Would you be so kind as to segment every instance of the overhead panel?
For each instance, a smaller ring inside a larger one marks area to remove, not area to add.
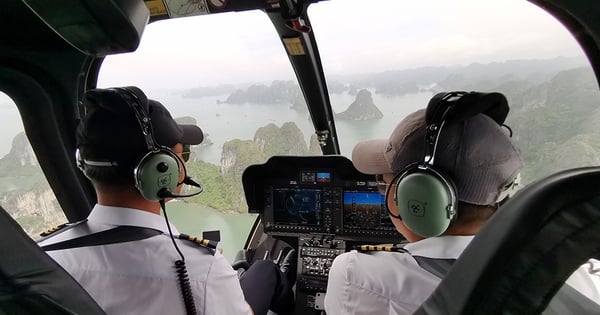
[[[129,0],[77,0],[22,0],[47,26],[75,48],[86,54],[94,56],[103,56],[111,54],[134,51],[138,47],[142,34],[149,19],[149,11],[142,0],[133,1]]]
[[[145,0],[145,3],[149,10],[152,21],[171,18],[177,18],[227,12],[254,10],[266,10],[279,8],[279,0],[190,0]]]

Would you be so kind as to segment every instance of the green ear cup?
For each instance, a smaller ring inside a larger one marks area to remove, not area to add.
[[[455,213],[455,198],[452,184],[443,178],[436,172],[430,172],[419,169],[418,171],[409,174],[400,179],[396,186],[396,191],[395,200],[398,207],[400,216],[405,225],[414,232],[424,237],[429,237],[438,236],[445,232],[451,223]]]
[[[144,156],[138,165],[134,170],[135,181],[135,185],[145,199],[156,201],[162,199],[157,195],[161,190],[165,189],[173,192],[177,186],[180,173],[178,160],[173,154],[167,151],[160,151],[158,152],[151,152]]]

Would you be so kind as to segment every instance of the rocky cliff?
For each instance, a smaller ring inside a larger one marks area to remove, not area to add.
[[[221,162],[221,168],[223,175],[229,174],[234,170],[240,174],[247,165],[265,162],[267,158],[273,155],[296,155],[321,154],[315,137],[311,138],[310,148],[305,141],[304,135],[294,122],[286,122],[280,127],[271,123],[256,130],[253,140],[244,140],[235,139],[224,143],[223,148]]]
[[[600,135],[596,129],[600,118],[600,110],[597,105],[600,96],[594,74],[588,67],[560,71],[548,81],[538,84],[533,84],[527,89],[506,89],[500,90],[508,96],[511,107],[511,111],[506,123],[513,128],[515,144],[520,148],[526,164],[524,171],[524,181],[542,177],[563,169],[584,166],[600,164]]]
[[[212,190],[207,189],[203,196],[191,198],[220,210],[243,209],[247,208],[241,184],[243,171],[250,165],[264,163],[271,155],[321,155],[321,149],[315,135],[311,136],[309,145],[306,143],[304,135],[294,122],[286,122],[280,127],[274,124],[269,124],[256,130],[253,140],[244,140],[236,139],[224,142],[221,157],[220,174],[215,175],[210,165],[205,165],[199,170],[200,174],[207,174],[203,178],[208,187],[213,186]],[[228,208],[222,209],[221,205]]]
[[[4,166],[7,169],[3,169],[2,174],[6,175],[5,171],[10,169],[28,167],[39,167],[38,163],[32,148],[24,132],[19,132],[13,139],[11,149],[9,153],[0,160],[0,167]]]
[[[0,203],[4,208],[23,228],[30,236],[35,237],[42,231],[66,222],[67,221],[50,187],[45,182],[37,187],[27,190],[16,190],[4,193],[0,193]]]
[[[337,114],[334,116],[338,119],[353,120],[374,120],[383,118],[383,114],[381,112],[373,102],[372,93],[365,89],[361,89],[358,93],[353,103],[348,107],[346,111]]]
[[[44,229],[64,223],[66,219],[52,191],[44,177],[30,144],[24,132],[21,132],[14,137],[10,152],[0,160],[0,204],[30,235],[35,236]]]

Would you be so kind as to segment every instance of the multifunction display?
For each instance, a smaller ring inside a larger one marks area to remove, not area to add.
[[[345,191],[343,194],[343,214],[342,221],[344,230],[358,230],[362,229],[371,230],[384,230],[388,228],[394,228],[385,207],[385,197],[378,192],[368,191]]]
[[[279,225],[283,224],[288,225],[298,225],[321,226],[322,222],[322,191],[319,189],[303,188],[273,188],[273,218],[274,224]]]

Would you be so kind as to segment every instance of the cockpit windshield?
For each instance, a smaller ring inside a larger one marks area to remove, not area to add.
[[[307,13],[318,45],[328,86],[329,97],[335,117],[341,154],[350,157],[354,144],[361,140],[385,137],[402,118],[412,111],[424,107],[433,94],[447,90],[500,91],[507,96],[512,107],[508,123],[514,130],[517,144],[523,149],[527,165],[523,178],[524,183],[567,167],[555,161],[540,163],[539,156],[558,147],[564,148],[581,143],[562,134],[548,140],[548,132],[538,138],[532,134],[529,112],[559,105],[550,94],[534,97],[536,92],[572,75],[594,85],[592,71],[580,48],[563,26],[539,8],[525,1],[505,1],[494,4],[480,1],[427,1],[413,3],[389,0],[372,1],[328,1],[311,4]],[[267,15],[260,10],[189,17],[152,23],[147,26],[139,48],[134,53],[108,56],[101,67],[98,86],[139,85],[152,98],[162,101],[176,117],[196,123],[208,134],[204,143],[192,149],[193,162],[188,165],[191,173],[204,180],[205,192],[187,202],[202,204],[210,211],[216,210],[220,221],[230,213],[245,213],[247,208],[240,182],[242,171],[251,164],[263,163],[272,155],[322,155],[306,105],[285,51]],[[585,161],[571,158],[569,167],[585,165]],[[214,226],[209,220],[189,220],[197,232],[196,221],[201,221]],[[581,110],[582,118],[594,109]],[[335,15],[337,23],[330,23]],[[539,102],[539,107],[528,106]]]

